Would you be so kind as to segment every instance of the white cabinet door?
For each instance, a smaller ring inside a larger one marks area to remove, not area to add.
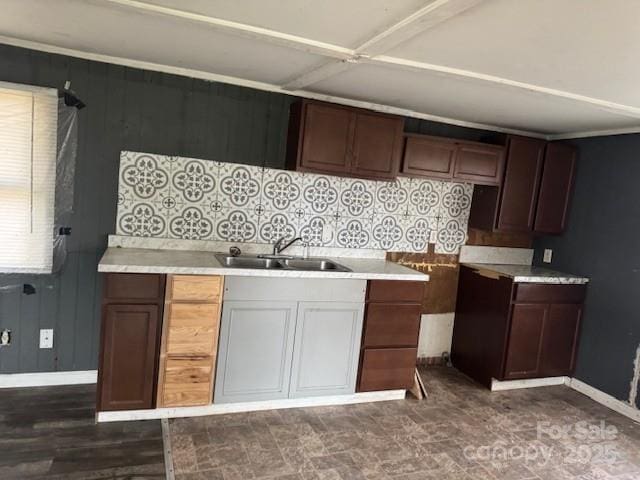
[[[345,394],[354,393],[355,389],[363,320],[363,304],[347,302],[300,302],[298,306],[290,390],[288,394],[290,398]]]
[[[292,351],[296,319],[297,302],[243,301],[225,301],[223,305],[214,403],[246,402],[287,398],[289,393]]]

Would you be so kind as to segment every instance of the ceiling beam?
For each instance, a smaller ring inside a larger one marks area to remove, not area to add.
[[[370,57],[384,53],[392,49],[396,46],[418,34],[427,30],[465,11],[484,0],[429,0],[425,5],[401,20],[396,22],[373,34],[353,51],[351,58],[338,61],[326,61],[317,65],[297,76],[286,80],[283,85],[284,90],[298,90],[331,77],[348,69],[353,65],[359,63],[361,59]]]
[[[361,61],[368,63],[389,67],[394,67],[411,71],[421,72],[425,71],[494,84],[545,95],[569,100],[590,105],[604,111],[631,118],[640,119],[640,108],[565,91],[490,75],[472,71],[439,65],[387,56],[381,55],[371,58],[363,57]]]
[[[269,42],[269,43],[327,57],[343,60],[353,57],[355,52],[351,49],[332,44],[273,30],[186,11],[148,3],[137,0],[102,0],[102,1],[142,12],[176,18],[202,24],[222,32],[241,37]]]
[[[599,130],[583,131],[566,133],[546,135],[548,140],[560,140],[607,136],[617,135],[636,134],[640,133],[640,125],[635,127],[631,127],[615,129]]]
[[[11,37],[0,34],[0,43],[28,49],[37,50],[60,55],[64,55],[99,62],[146,70],[159,72],[216,82],[241,86],[264,91],[280,93],[288,95],[292,93],[285,90],[280,86],[269,83],[256,81],[199,70],[109,55],[62,47],[45,43]],[[377,111],[387,113],[469,128],[547,139],[546,133],[525,130],[435,115],[427,113],[404,108],[307,91],[302,90],[295,92],[297,96]]]
[[[418,34],[427,30],[475,6],[485,0],[430,0],[427,4],[410,15],[386,28],[363,43],[355,50],[356,54],[371,56],[379,55],[385,53]]]

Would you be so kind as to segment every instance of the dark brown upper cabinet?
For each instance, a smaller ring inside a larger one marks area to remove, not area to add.
[[[544,158],[545,141],[521,137],[511,137],[508,142],[507,162],[502,189],[502,194],[497,217],[497,229],[503,231],[528,232],[533,229],[537,197]]]
[[[439,179],[453,179],[454,165],[456,154],[456,145],[454,141],[446,139],[436,138],[419,135],[406,135],[405,148],[402,167],[402,173],[414,176],[418,176]]]
[[[377,179],[394,179],[398,174],[402,148],[404,119],[399,117],[342,106],[306,100],[292,104],[291,108],[287,146],[287,167],[292,170]]]
[[[536,212],[534,228],[535,233],[554,234],[560,234],[565,230],[575,169],[577,153],[574,147],[560,143],[549,143],[546,148],[545,158]]]
[[[469,225],[472,228],[510,232],[558,234],[564,230],[567,218],[576,157],[576,150],[566,144],[547,143],[543,140],[513,136],[508,139],[505,173],[501,187],[479,186],[474,189]]]
[[[431,178],[438,180],[456,180],[479,184],[496,185],[500,183],[504,166],[504,147],[474,142],[465,142],[452,139],[420,135],[406,134],[405,145],[402,166],[402,173],[412,176]]]

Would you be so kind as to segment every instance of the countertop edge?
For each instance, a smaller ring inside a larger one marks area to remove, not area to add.
[[[196,267],[152,266],[120,265],[98,263],[98,273],[140,273],[163,274],[217,275],[226,276],[247,276],[281,278],[310,278],[341,279],[419,281],[428,282],[430,279],[429,275],[420,273],[412,274],[405,274],[354,272],[328,272],[306,271],[279,271],[255,269],[246,269],[215,267]]]
[[[534,273],[527,275],[516,274],[505,272],[503,269],[497,268],[492,264],[481,264],[475,263],[463,262],[460,264],[478,270],[486,270],[497,274],[506,278],[511,278],[514,283],[533,283],[556,284],[562,284],[571,285],[569,284],[581,285],[588,284],[591,279],[561,272],[556,272],[549,269],[550,275],[537,275]],[[522,265],[512,265],[506,264],[505,267],[522,267]]]

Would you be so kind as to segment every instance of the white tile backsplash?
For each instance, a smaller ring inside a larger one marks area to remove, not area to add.
[[[121,155],[116,233],[120,235],[171,239],[270,243],[283,236],[290,238],[300,236],[314,246],[323,247],[419,252],[426,251],[429,243],[435,243],[435,252],[457,254],[466,241],[473,186],[469,184],[403,177],[391,182],[366,180],[296,172],[196,159],[123,151]]]

